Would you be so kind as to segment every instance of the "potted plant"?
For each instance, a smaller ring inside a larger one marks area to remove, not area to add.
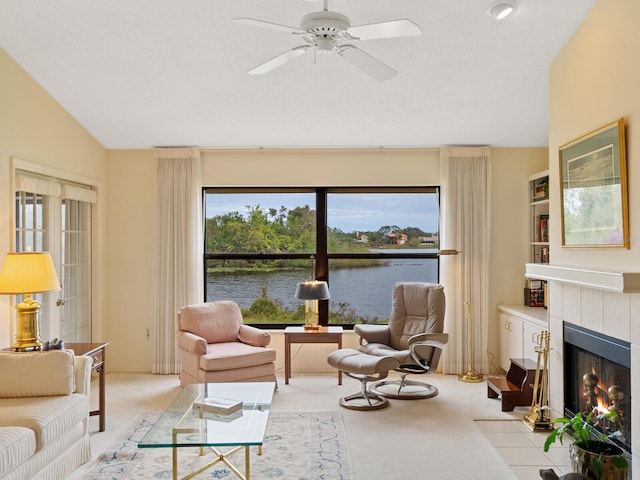
[[[570,454],[573,471],[584,474],[595,480],[628,480],[629,465],[623,451],[608,440],[621,436],[619,431],[608,435],[603,433],[595,436],[593,427],[606,419],[613,419],[617,416],[616,412],[598,413],[595,424],[590,423],[595,410],[584,416],[580,412],[571,418],[563,417],[555,419],[553,423],[562,423],[559,427],[555,428],[548,436],[543,447],[546,453],[551,445],[558,439],[562,445],[564,433],[568,433],[572,438],[572,443],[570,449]]]

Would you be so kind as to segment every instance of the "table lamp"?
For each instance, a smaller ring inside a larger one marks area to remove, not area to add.
[[[318,300],[325,300],[330,298],[330,297],[327,281],[309,280],[298,283],[295,294],[295,298],[301,300],[305,300],[305,330],[317,330],[320,328],[318,322]]]
[[[24,295],[24,300],[16,305],[16,329],[15,342],[12,346],[14,351],[34,351],[41,350],[43,345],[39,336],[39,314],[40,304],[31,297],[31,294],[60,290],[61,286],[49,252],[15,252],[7,254],[0,276],[0,294]]]

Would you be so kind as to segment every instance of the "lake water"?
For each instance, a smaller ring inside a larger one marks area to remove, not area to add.
[[[438,279],[438,259],[390,259],[390,264],[361,268],[331,270],[329,275],[330,303],[333,309],[340,303],[347,303],[360,316],[372,319],[376,317],[384,319],[388,318],[391,308],[391,297],[394,284],[400,281],[419,281],[436,283]],[[294,298],[297,283],[308,279],[308,272],[297,271],[289,272],[238,274],[222,274],[210,275],[207,282],[207,297],[209,301],[228,299],[234,300],[243,308],[248,308],[255,299],[261,295],[262,291],[266,291],[268,297],[276,300],[287,309],[294,310],[303,302]]]

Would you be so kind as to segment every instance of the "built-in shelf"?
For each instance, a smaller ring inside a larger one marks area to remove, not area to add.
[[[526,263],[525,277],[529,278],[562,282],[590,288],[599,289],[621,293],[640,293],[640,272],[629,272],[600,269],[595,269],[576,267],[534,263]]]

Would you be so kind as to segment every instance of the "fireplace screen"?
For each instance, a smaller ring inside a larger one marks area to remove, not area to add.
[[[598,414],[613,411],[617,413],[617,418],[603,420],[595,427],[599,432],[607,434],[620,431],[621,436],[614,442],[629,453],[631,452],[630,359],[630,347],[628,343],[573,325],[564,323],[565,391],[565,412],[569,417],[581,412],[585,415],[594,410],[593,420],[596,420]]]

